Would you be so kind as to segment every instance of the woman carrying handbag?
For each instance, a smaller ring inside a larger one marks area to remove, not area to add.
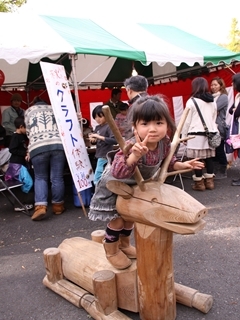
[[[214,166],[213,159],[215,156],[215,148],[210,148],[207,135],[197,109],[192,98],[194,99],[198,106],[209,132],[214,133],[218,132],[216,121],[217,113],[217,106],[212,95],[209,92],[207,79],[201,77],[197,77],[192,82],[192,93],[186,104],[186,108],[190,109],[186,120],[182,130],[182,139],[190,135],[194,135],[194,138],[187,141],[187,158],[198,158],[205,162],[206,170],[205,174],[202,170],[194,170],[193,180],[194,182],[192,189],[199,191],[203,191],[206,189],[214,190]]]

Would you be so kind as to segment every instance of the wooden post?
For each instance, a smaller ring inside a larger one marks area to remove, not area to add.
[[[94,241],[102,244],[102,242],[105,237],[105,230],[96,230],[92,232],[91,235],[92,241]]]
[[[106,315],[110,314],[118,308],[117,296],[116,283],[115,274],[113,271],[107,270],[103,270],[95,273],[94,273],[93,277],[93,281],[94,295],[96,299],[96,306],[98,310],[102,313]]]
[[[47,276],[43,280],[44,285],[64,298],[79,308],[83,307],[92,318],[98,320],[131,320],[129,317],[117,310],[108,315],[103,314],[96,308],[95,297],[90,294],[86,291],[70,282],[66,280],[60,280],[55,283],[49,282]]]
[[[137,262],[138,274],[137,276],[139,297],[139,312],[141,320],[147,320],[151,319],[158,320],[174,320],[176,317],[176,300],[174,286],[174,278],[172,256],[172,252],[173,236],[172,232],[161,228],[152,227],[138,223],[135,223],[135,239],[137,250]]]
[[[175,283],[175,289],[177,302],[190,307],[193,307],[199,310],[204,313],[208,313],[208,312],[211,308],[213,303],[213,299],[211,295],[201,293],[197,290],[177,283]]]
[[[57,282],[58,280],[63,279],[63,274],[62,270],[61,259],[60,250],[57,248],[46,248],[43,253],[44,257],[44,261],[47,275],[49,281],[53,283]]]

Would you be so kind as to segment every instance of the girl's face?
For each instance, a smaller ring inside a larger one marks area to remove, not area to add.
[[[95,120],[99,125],[105,124],[106,122],[106,120],[104,116],[100,117],[101,116],[96,115]]]
[[[166,136],[168,128],[167,123],[165,119],[160,119],[162,120],[154,120],[147,122],[143,120],[138,121],[136,124],[135,129],[137,132],[141,140],[145,140],[144,139],[148,134],[148,138],[147,147],[154,147],[156,148],[158,142],[164,138]]]
[[[217,80],[213,80],[211,83],[211,89],[212,93],[216,93],[220,91],[221,87],[219,83],[218,84]]]

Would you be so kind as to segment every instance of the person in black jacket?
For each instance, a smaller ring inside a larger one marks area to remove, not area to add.
[[[23,182],[22,191],[22,201],[28,209],[32,209],[34,204],[28,203],[31,197],[33,199],[33,194],[28,192],[32,189],[33,183],[31,176],[27,169],[28,166],[29,156],[27,149],[28,143],[28,139],[26,133],[26,126],[24,120],[22,116],[15,118],[14,123],[16,130],[13,134],[10,142],[9,149],[11,155],[8,168],[5,174],[5,180],[18,180]],[[15,202],[14,211],[23,211],[24,209],[23,207],[19,207],[17,202]]]

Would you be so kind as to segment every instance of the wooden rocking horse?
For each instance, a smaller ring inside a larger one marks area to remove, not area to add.
[[[200,293],[196,290],[174,282],[174,274],[172,253],[173,247],[173,233],[184,234],[194,234],[203,228],[205,224],[204,217],[207,213],[207,209],[195,199],[181,189],[164,183],[168,176],[184,172],[190,170],[167,172],[168,165],[180,141],[180,133],[188,111],[185,109],[173,139],[170,153],[159,171],[152,179],[145,181],[141,177],[138,167],[134,175],[137,185],[131,187],[119,181],[110,181],[107,186],[110,190],[118,195],[116,205],[117,210],[124,219],[135,223],[135,241],[137,253],[137,258],[127,270],[117,270],[107,261],[101,240],[104,236],[104,232],[93,236],[98,242],[78,237],[66,239],[56,248],[49,248],[44,251],[45,268],[47,274],[42,283],[68,300],[78,307],[82,307],[95,319],[119,320],[117,319],[130,319],[118,310],[119,308],[139,313],[140,319],[145,320],[174,320],[176,316],[176,301],[190,307],[194,307],[205,313],[211,309],[213,301],[212,296]],[[108,107],[104,106],[104,113],[121,149],[126,151],[124,141],[116,128]]]

